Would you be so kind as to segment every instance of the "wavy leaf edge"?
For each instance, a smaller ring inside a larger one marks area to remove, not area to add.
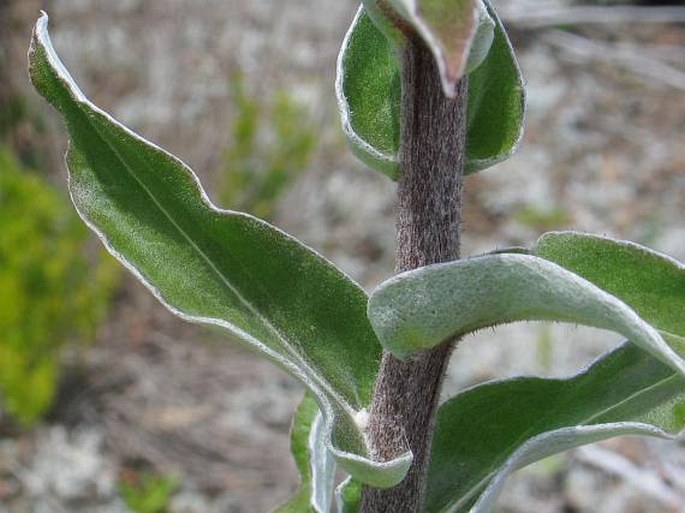
[[[426,508],[426,513],[489,513],[493,508],[508,477],[515,471],[545,458],[576,447],[605,440],[616,436],[635,435],[655,437],[666,440],[672,440],[681,435],[685,426],[685,418],[674,413],[676,405],[685,405],[685,389],[675,396],[673,388],[666,396],[661,392],[657,393],[657,407],[671,409],[674,417],[667,421],[663,419],[651,424],[641,420],[627,420],[630,418],[644,418],[646,411],[628,409],[626,420],[601,421],[607,414],[611,416],[614,409],[624,407],[626,403],[654,390],[656,386],[667,386],[675,379],[680,383],[685,383],[670,368],[666,373],[644,383],[647,387],[617,397],[618,402],[601,405],[601,409],[584,412],[582,419],[571,425],[549,429],[538,432],[534,431],[511,446],[505,459],[463,492],[447,500],[444,488],[435,495],[429,484]],[[435,444],[440,444],[440,438],[449,432],[449,416],[462,412],[464,407],[468,408],[467,419],[474,415],[473,399],[465,399],[474,394],[489,394],[484,391],[519,384],[507,394],[520,393],[520,383],[540,387],[566,385],[568,392],[587,379],[596,381],[601,375],[612,376],[615,369],[635,357],[627,355],[641,355],[639,360],[634,361],[630,372],[635,370],[634,365],[642,366],[644,362],[654,359],[627,341],[620,346],[599,356],[574,375],[563,377],[518,376],[513,378],[496,379],[468,387],[442,404],[439,411]],[[338,510],[344,513],[357,513],[361,491],[361,484],[350,477],[340,484],[335,491],[335,498]],[[433,447],[432,465],[440,463],[438,474],[442,476],[446,475],[445,462],[450,458],[443,448]],[[555,389],[547,392],[548,399],[554,397]],[[590,392],[581,387],[581,395]],[[445,427],[446,433],[440,434]]]
[[[108,251],[152,293],[154,297],[172,313],[185,321],[197,324],[213,325],[224,329],[253,346],[269,359],[298,379],[315,395],[324,419],[326,442],[328,448],[342,468],[367,484],[381,488],[394,486],[405,477],[413,457],[410,451],[392,460],[381,462],[376,461],[365,455],[370,453],[366,439],[357,421],[364,410],[357,410],[325,382],[325,377],[314,380],[300,367],[237,326],[222,319],[187,314],[168,303],[158,288],[148,280],[134,264],[111,244],[106,234],[78,208],[72,193],[72,200],[80,218],[98,237]],[[141,136],[118,121],[114,117],[91,102],[81,90],[59,57],[53,46],[48,31],[49,15],[42,11],[36,23],[29,51],[29,67],[32,83],[41,92],[41,87],[36,81],[40,76],[35,60],[37,52],[42,51],[50,66],[50,70],[69,92],[75,104],[101,117],[128,136],[150,147],[179,166],[193,182],[196,190],[205,208],[223,215],[237,215],[253,221],[272,230],[281,237],[302,246],[328,265],[336,267],[318,252],[305,246],[295,238],[278,228],[249,214],[220,208],[213,204],[201,185],[196,175],[182,160]],[[342,421],[348,426],[354,425],[357,431],[356,436],[366,444],[366,454],[358,454],[344,450],[336,442],[335,429]],[[341,273],[364,294],[363,289],[346,274],[338,269]],[[305,361],[297,361],[313,374],[317,375]],[[71,142],[68,157],[74,155],[74,148]]]

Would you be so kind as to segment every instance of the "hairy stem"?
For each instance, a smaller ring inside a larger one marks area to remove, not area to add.
[[[459,257],[459,240],[462,173],[465,156],[467,81],[463,80],[458,84],[455,99],[449,99],[444,95],[433,56],[420,41],[416,40],[407,45],[402,57],[402,116],[400,162],[402,173],[398,186],[396,271],[400,272],[431,264],[454,260]],[[386,490],[365,487],[362,497],[362,513],[420,513],[424,501],[428,465],[436,412],[442,380],[454,342],[450,342],[401,362],[388,353],[384,354],[372,404],[370,424],[367,433],[377,459],[387,460],[410,448],[414,455],[413,464],[405,480],[397,486]]]

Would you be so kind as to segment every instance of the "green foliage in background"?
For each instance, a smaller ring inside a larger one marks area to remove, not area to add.
[[[131,513],[165,513],[173,496],[180,486],[179,481],[172,476],[160,475],[148,472],[143,472],[134,481],[122,480],[119,484],[119,491],[121,496]]]
[[[118,274],[113,260],[97,249],[97,258],[90,259],[83,255],[88,239],[88,232],[71,209],[67,200],[38,176],[22,169],[8,148],[0,147],[0,390],[3,408],[23,424],[30,424],[39,418],[50,406],[55,393],[59,370],[58,350],[68,342],[92,340],[96,326],[102,318]]]
[[[525,226],[543,232],[561,228],[569,224],[571,216],[567,210],[557,207],[547,209],[531,206],[525,206],[517,211],[514,216],[516,221]]]
[[[0,109],[0,140],[4,140],[8,139],[11,132],[27,114],[25,100],[21,97],[12,97],[2,102],[2,109]],[[0,65],[0,73],[2,73],[2,68]]]
[[[231,81],[232,100],[236,111],[232,132],[231,145],[225,153],[219,188],[219,202],[228,208],[248,212],[265,219],[273,218],[277,200],[287,188],[307,167],[317,142],[316,131],[306,108],[295,101],[291,95],[284,91],[279,91],[267,102],[247,93],[242,76],[236,76]]]

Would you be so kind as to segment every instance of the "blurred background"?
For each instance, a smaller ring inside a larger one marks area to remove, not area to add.
[[[51,0],[0,0],[0,457],[0,513],[232,513],[268,511],[288,497],[298,481],[289,453],[288,428],[302,389],[293,379],[215,331],[183,323],[168,313],[103,251],[86,231],[68,203],[63,156],[67,139],[59,118],[29,87],[24,56],[39,8],[49,10],[53,44],[89,98],[126,124],[194,167],[215,203],[264,217],[326,255],[369,290],[392,274],[394,246],[393,183],[353,160],[339,128],[333,86],[336,54],[359,2],[351,0]],[[525,142],[515,158],[466,180],[463,253],[468,256],[503,246],[531,244],[544,230],[571,228],[635,240],[685,260],[685,8],[681,2],[584,2],[568,0],[500,0],[496,2],[509,29],[528,85],[528,115]],[[516,474],[498,506],[501,513],[675,513],[685,511],[685,443],[622,438],[552,458]],[[575,372],[620,340],[598,330],[535,323],[515,325],[466,339],[450,365],[445,394],[497,377],[524,374],[564,376]]]

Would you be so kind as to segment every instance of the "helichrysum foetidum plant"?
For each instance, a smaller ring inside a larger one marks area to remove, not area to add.
[[[111,252],[175,314],[189,321],[219,326],[299,379],[309,390],[294,419],[292,446],[302,478],[301,489],[279,512],[329,512],[336,501],[339,512],[358,512],[362,484],[383,489],[401,483],[413,462],[411,450],[387,461],[375,460],[365,430],[383,349],[402,359],[478,329],[516,321],[545,319],[606,328],[622,335],[628,341],[569,379],[523,378],[482,384],[452,397],[438,408],[424,512],[490,512],[508,475],[516,469],[569,448],[626,433],[665,437],[681,432],[685,422],[685,267],[680,262],[636,244],[572,232],[544,234],[527,249],[518,248],[415,269],[390,278],[369,295],[331,263],[276,227],[245,213],[218,209],[211,204],[192,171],[173,156],[129,130],[86,99],[56,55],[47,33],[47,15],[38,19],[29,53],[31,79],[37,90],[64,116],[72,141],[67,157],[70,190],[77,212]],[[435,61],[445,97],[455,96],[455,85],[466,76],[469,83],[464,174],[474,173],[509,157],[521,139],[524,109],[523,82],[507,35],[489,0],[364,0],[343,43],[336,86],[343,128],[356,156],[394,180],[401,176],[400,148],[402,79],[398,55],[411,38],[421,41]],[[334,490],[336,466],[350,477]]]

